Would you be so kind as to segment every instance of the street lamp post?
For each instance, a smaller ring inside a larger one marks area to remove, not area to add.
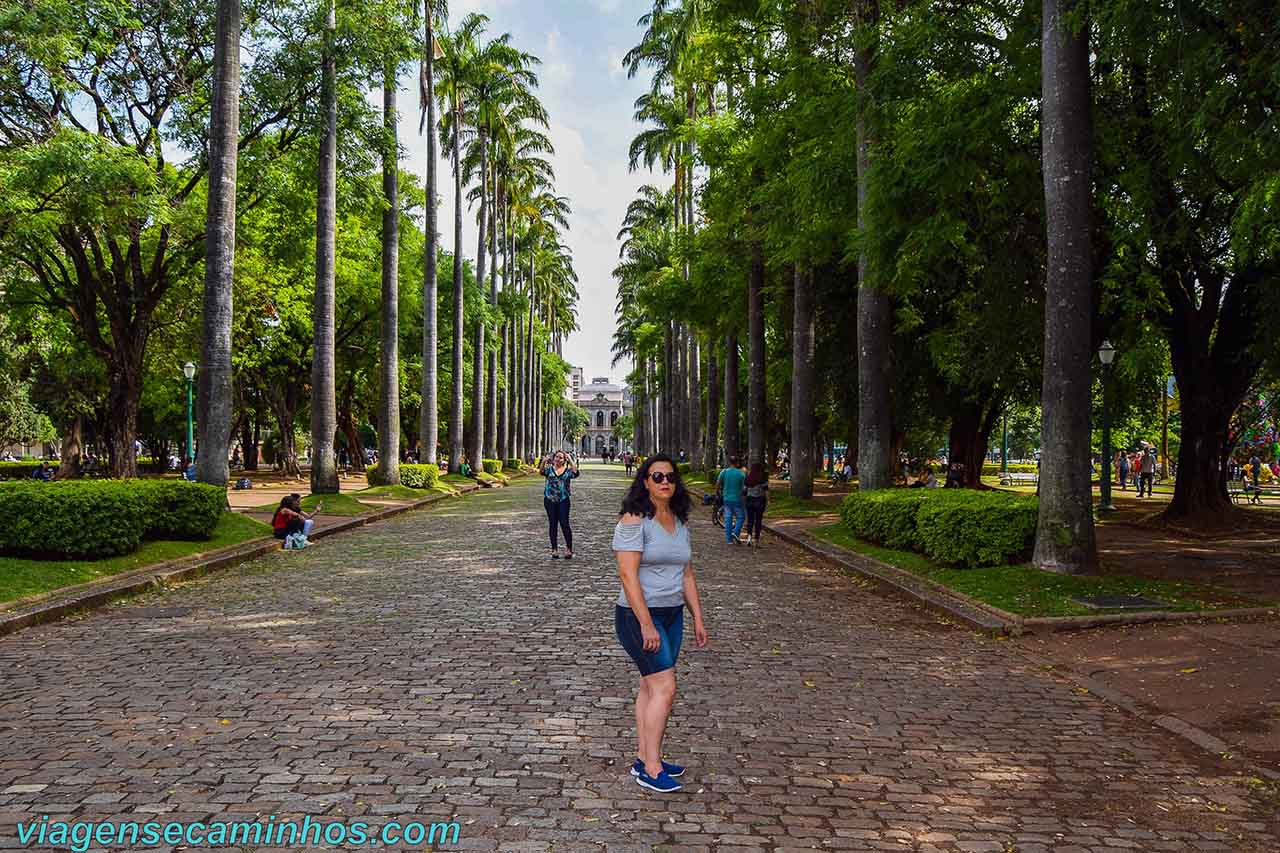
[[[1098,352],[1102,367],[1102,415],[1103,419],[1102,462],[1100,469],[1100,494],[1101,502],[1098,510],[1102,513],[1115,511],[1111,498],[1111,444],[1109,414],[1109,380],[1110,368],[1116,352],[1109,340],[1104,340]]]
[[[185,476],[186,465],[188,460],[194,461],[193,419],[192,396],[193,381],[196,371],[196,366],[191,362],[187,362],[183,367],[183,373],[187,381],[187,421],[186,456],[183,461],[183,471]]]
[[[1001,471],[1002,475],[1008,475],[1008,438],[1007,407],[1002,415],[1002,434],[1001,457]]]

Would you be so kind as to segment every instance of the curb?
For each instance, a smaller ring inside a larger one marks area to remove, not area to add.
[[[902,570],[821,540],[804,531],[797,534],[782,530],[766,522],[762,526],[780,539],[865,577],[879,582],[915,601],[990,636],[1016,636],[1040,626],[1055,631],[1159,621],[1204,621],[1215,618],[1274,618],[1280,615],[1275,608],[1247,608],[1216,612],[1116,614],[1079,617],[1020,617],[953,592]],[[1251,755],[1177,716],[1147,709],[1144,703],[1127,694],[1068,667],[1064,667],[1021,647],[1015,647],[1015,654],[1069,683],[1077,685],[1103,701],[1148,724],[1163,729],[1220,761],[1232,763],[1258,777],[1280,782],[1280,772],[1257,763]],[[936,595],[927,595],[908,580],[926,583]]]
[[[12,603],[9,610],[0,610],[0,638],[37,625],[61,620],[105,605],[116,599],[144,593],[235,566],[280,549],[280,542],[271,536],[265,536],[194,557],[187,557],[148,566],[98,581],[54,591]],[[315,540],[355,529],[457,496],[437,493],[408,504],[376,510],[314,531],[309,538]],[[478,491],[479,485],[458,485],[459,496]]]

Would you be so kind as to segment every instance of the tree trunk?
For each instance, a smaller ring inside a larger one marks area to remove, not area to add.
[[[477,319],[473,342],[472,413],[472,428],[468,453],[473,470],[479,471],[483,469],[482,462],[486,427],[485,408],[485,357],[486,325],[483,314]],[[487,135],[481,130],[479,135],[480,157],[480,208],[478,220],[478,242],[476,268],[477,285],[482,294],[485,283],[487,255],[486,239],[488,204],[487,175]]]
[[[345,438],[350,461],[349,466],[351,471],[363,473],[366,469],[364,451],[359,435],[353,412],[353,386],[349,383],[345,390],[343,404],[339,413],[339,424]]]
[[[294,438],[297,411],[301,404],[301,391],[296,384],[283,383],[283,387],[267,391],[266,396],[268,405],[276,419],[279,432],[279,439],[276,455],[277,467],[282,473],[301,480],[301,470],[298,464],[296,446]]]
[[[241,438],[241,444],[243,456],[243,470],[247,472],[256,472],[258,467],[259,444],[258,437],[258,430],[259,414],[256,410],[252,410],[242,423]]]
[[[314,355],[312,370],[311,431],[312,454],[311,469],[311,492],[318,494],[331,494],[340,492],[334,450],[336,434],[335,332],[336,150],[337,116],[335,38],[336,22],[334,0],[329,0],[324,46],[322,100],[326,114],[325,132],[321,138],[317,204],[316,280],[313,311]]]
[[[230,443],[232,412],[232,288],[235,245],[237,160],[239,136],[240,53],[241,0],[218,0],[214,64],[214,86],[209,141],[209,165],[206,222],[206,255],[202,322],[201,361],[197,383],[199,446],[207,450],[223,448]],[[196,477],[200,481],[225,487],[230,476],[225,452],[205,452],[198,455]]]
[[[1230,511],[1232,504],[1227,488],[1226,463],[1234,446],[1229,430],[1231,416],[1239,406],[1243,392],[1237,393],[1230,378],[1221,377],[1207,358],[1187,366],[1177,377],[1181,403],[1181,434],[1174,496],[1166,512],[1166,517],[1178,519],[1220,515]]]
[[[424,238],[422,380],[419,437],[419,460],[423,463],[437,464],[438,424],[438,348],[437,245],[438,241],[437,222],[437,188],[438,168],[436,107],[434,87],[433,26],[434,9],[428,1],[425,16],[425,48],[422,72],[422,99],[426,112],[427,164]]]
[[[797,264],[794,275],[792,355],[791,428],[790,432],[791,464],[790,494],[796,498],[812,498],[815,463],[814,459],[816,378],[814,329],[815,315],[814,281],[812,270]]]
[[[716,469],[718,460],[719,437],[720,393],[721,389],[718,371],[718,360],[713,346],[707,346],[707,358],[706,384],[707,392],[705,439],[703,454],[704,471],[711,472]]]
[[[951,404],[952,417],[948,432],[949,464],[957,462],[965,466],[962,485],[967,488],[981,488],[981,473],[991,435],[1003,406],[1003,399],[992,394],[987,394],[979,401],[967,401]]]
[[[702,421],[700,361],[700,348],[696,331],[689,329],[689,343],[687,360],[688,368],[689,407],[688,430],[690,434],[689,461],[696,468],[702,463]]]
[[[748,462],[766,464],[765,449],[767,416],[766,411],[766,385],[764,299],[763,293],[765,272],[762,244],[758,241],[752,241],[750,249],[748,304],[749,350],[748,401]]]
[[[383,189],[386,202],[382,225],[382,262],[380,392],[378,435],[378,465],[380,482],[387,485],[399,485],[400,422],[398,344],[398,229],[400,212],[398,205],[398,156],[395,65],[389,62],[384,72],[383,99],[384,138],[387,149],[383,155]]]
[[[740,356],[736,334],[729,334],[725,342],[724,399],[725,414],[724,435],[724,448],[725,458],[741,454],[739,397],[740,381]]]
[[[1090,450],[1092,281],[1090,263],[1091,129],[1087,27],[1073,33],[1069,18],[1075,0],[1044,0],[1042,52],[1042,149],[1047,231],[1047,275],[1042,410],[1042,446],[1039,513],[1033,561],[1041,569],[1072,574],[1097,573],[1098,559],[1092,513]]]
[[[76,415],[72,419],[62,438],[60,454],[60,463],[55,475],[57,480],[79,477],[81,473],[82,440],[84,419],[83,415]]]
[[[499,451],[498,432],[498,354],[495,348],[487,354],[488,363],[487,372],[487,420],[484,445],[486,454],[493,458],[504,459]],[[491,175],[494,197],[490,212],[490,266],[490,305],[496,314],[498,303],[497,264],[498,229],[497,214],[498,207],[497,178],[496,172]]]
[[[859,488],[863,490],[881,489],[892,485],[892,422],[891,399],[892,367],[892,306],[889,296],[873,286],[868,256],[863,251],[858,259],[858,323],[859,435],[858,448]],[[867,228],[866,206],[873,134],[868,116],[869,94],[867,90],[875,58],[874,45],[861,43],[855,47],[854,61],[859,101],[856,123],[858,206],[858,229]],[[873,26],[878,22],[878,2],[866,3],[866,25]]]
[[[460,147],[462,112],[455,93],[452,107],[455,121],[452,145],[453,149],[452,158],[455,198],[453,279],[452,387],[449,426],[449,453],[448,472],[457,474],[464,452],[464,342],[465,338],[463,256],[462,236],[463,226],[463,204]]]

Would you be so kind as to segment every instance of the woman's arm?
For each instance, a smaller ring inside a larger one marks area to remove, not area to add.
[[[688,562],[684,568],[683,592],[686,603],[692,613],[694,620],[695,643],[699,649],[706,646],[709,640],[705,625],[692,562]]]

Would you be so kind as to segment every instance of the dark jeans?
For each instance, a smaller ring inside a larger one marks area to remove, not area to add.
[[[572,533],[569,525],[570,499],[566,498],[560,501],[553,501],[548,498],[544,497],[544,507],[546,511],[549,523],[549,533],[550,543],[553,550],[558,547],[557,525],[563,531],[566,547],[572,552]]]
[[[1145,495],[1149,497],[1152,496],[1154,473],[1141,473],[1138,485],[1138,492],[1139,496],[1143,495],[1145,490]]]
[[[767,505],[767,498],[762,497],[758,498],[746,497],[746,527],[748,535],[755,541],[760,538],[764,513]]]

